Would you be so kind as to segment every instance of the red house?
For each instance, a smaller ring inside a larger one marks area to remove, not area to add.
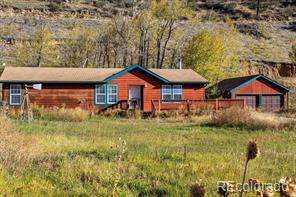
[[[218,91],[221,93],[224,98],[228,98],[245,99],[247,106],[254,108],[258,107],[270,110],[278,110],[282,108],[288,108],[289,98],[289,89],[283,85],[267,77],[257,74],[259,75],[255,75],[235,78],[226,79],[222,81],[217,84]]]
[[[31,102],[44,107],[63,106],[71,108],[80,107],[90,110],[99,110],[117,104],[122,101],[136,101],[140,109],[145,112],[151,112],[153,107],[152,100],[168,100],[167,104],[173,104],[178,100],[197,99],[205,99],[205,85],[209,82],[191,69],[147,69],[138,65],[134,65],[124,69],[120,68],[47,68],[25,67],[6,67],[3,72],[0,81],[3,85],[3,101],[12,106],[20,106],[22,101],[22,96],[24,92],[24,87],[38,83],[42,83],[42,90],[37,90],[29,88],[29,93]]]

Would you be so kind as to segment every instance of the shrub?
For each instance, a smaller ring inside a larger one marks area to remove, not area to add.
[[[47,120],[52,120],[71,121],[82,121],[86,120],[90,117],[90,113],[87,111],[80,108],[71,109],[63,108],[65,107],[60,108],[56,107],[50,108],[46,108],[35,106],[34,105],[33,110],[34,118],[37,118]]]
[[[242,108],[236,107],[232,107],[224,110],[222,110],[213,115],[212,119],[213,123],[220,125],[224,125],[239,126],[246,125],[251,122],[251,115],[250,111],[241,109]]]

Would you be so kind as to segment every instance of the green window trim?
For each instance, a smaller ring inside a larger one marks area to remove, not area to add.
[[[95,85],[94,95],[94,99],[95,105],[109,105],[116,104],[118,101],[118,84],[97,84],[99,85]],[[102,102],[98,102],[98,96],[104,96],[104,101]],[[103,87],[104,89],[104,93],[98,93],[99,87]],[[116,102],[110,102],[110,97],[112,96],[116,96],[115,101]],[[115,87],[115,93],[109,92],[111,87]]]
[[[9,93],[9,105],[16,106],[17,106],[21,105],[22,101],[22,85],[20,84],[10,84]],[[12,102],[12,97],[14,96],[19,96],[20,98],[19,97],[19,102],[16,103]],[[18,87],[19,91],[19,93],[12,93],[12,86],[14,86]]]

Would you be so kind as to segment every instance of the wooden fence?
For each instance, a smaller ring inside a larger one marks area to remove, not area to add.
[[[191,108],[192,107],[208,107],[213,109],[214,110],[218,110],[228,108],[234,106],[240,107],[241,108],[245,108],[246,104],[244,99],[206,99],[202,100],[152,100],[152,110],[155,111],[176,110],[180,109],[181,107],[186,108],[189,112]]]

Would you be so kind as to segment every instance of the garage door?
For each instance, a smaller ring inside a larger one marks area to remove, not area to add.
[[[245,99],[246,103],[247,106],[252,108],[256,108],[258,102],[257,101],[258,96],[254,95],[238,95],[240,96],[236,96],[236,98],[241,99]]]
[[[281,108],[282,104],[281,100],[281,96],[275,95],[263,95],[262,98],[262,108],[269,110],[279,110]]]

